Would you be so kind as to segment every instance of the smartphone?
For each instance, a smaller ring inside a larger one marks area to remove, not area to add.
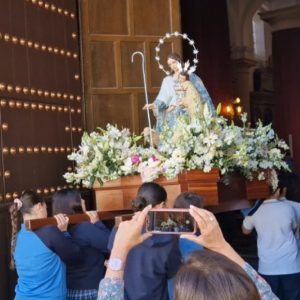
[[[194,218],[190,214],[188,209],[152,209],[148,212],[148,216],[146,226],[146,231],[156,234],[194,234],[196,231],[196,224]]]

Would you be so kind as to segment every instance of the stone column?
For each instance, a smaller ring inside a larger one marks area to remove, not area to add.
[[[262,13],[260,14],[262,19],[270,24],[272,28],[272,46],[273,60],[274,82],[274,92],[275,106],[274,127],[278,134],[288,142],[290,136],[292,136],[293,145],[292,152],[294,157],[295,171],[300,172],[300,123],[299,119],[300,113],[300,5],[290,7]]]
[[[241,104],[243,108],[244,111],[248,113],[248,116],[250,116],[250,92],[252,89],[252,81],[253,67],[255,67],[257,63],[256,60],[248,58],[242,57],[244,58],[234,59],[233,62],[233,68],[234,80],[233,84],[234,88],[234,93],[235,97],[239,97],[241,100]]]

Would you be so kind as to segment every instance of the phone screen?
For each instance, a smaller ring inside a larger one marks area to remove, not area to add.
[[[152,233],[170,234],[195,233],[195,222],[193,218],[189,213],[188,209],[154,209],[149,211],[148,215],[147,226],[147,231],[154,232]]]

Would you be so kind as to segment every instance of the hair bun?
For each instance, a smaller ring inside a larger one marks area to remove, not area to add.
[[[132,208],[137,211],[144,209],[147,205],[147,202],[145,198],[141,196],[137,196],[132,202]]]

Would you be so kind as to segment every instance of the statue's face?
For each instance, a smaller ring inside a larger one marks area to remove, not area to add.
[[[167,61],[167,63],[171,71],[172,70],[174,72],[178,72],[177,61],[171,58],[170,57]]]
[[[179,77],[179,81],[182,83],[186,81],[187,79],[185,75],[180,74]]]

